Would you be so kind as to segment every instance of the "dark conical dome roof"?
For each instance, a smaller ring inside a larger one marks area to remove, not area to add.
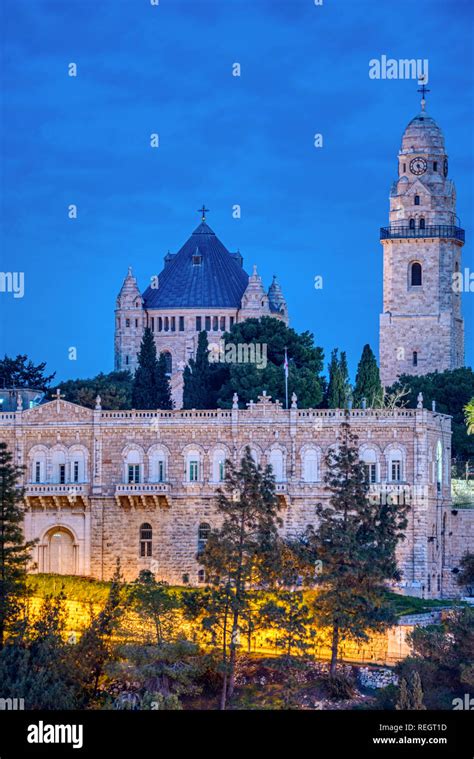
[[[158,279],[158,288],[148,287],[143,295],[145,308],[209,308],[220,307],[239,308],[242,296],[248,284],[248,274],[242,269],[240,256],[231,254],[204,220],[195,230],[176,255],[168,255],[165,260],[166,264]]]

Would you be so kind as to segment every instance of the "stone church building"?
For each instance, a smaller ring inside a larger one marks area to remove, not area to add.
[[[168,253],[164,258],[164,268],[158,276],[152,277],[148,288],[141,294],[130,267],[118,296],[115,317],[115,369],[135,371],[137,356],[145,327],[149,327],[154,335],[157,351],[166,355],[169,369],[174,406],[182,406],[183,371],[189,359],[195,355],[199,331],[206,330],[210,342],[216,342],[236,323],[252,317],[271,316],[288,323],[287,305],[276,277],[266,292],[255,265],[250,277],[243,268],[243,258],[239,252],[230,253],[206,222],[205,210],[203,205],[201,222],[187,241],[176,254]]]
[[[24,408],[21,394],[16,409],[0,413],[0,439],[7,443],[17,465],[24,468],[26,540],[37,539],[33,557],[37,571],[110,578],[118,556],[125,579],[134,580],[141,569],[150,569],[158,579],[178,584],[200,584],[206,580],[197,558],[212,528],[219,526],[214,497],[225,475],[225,460],[239,461],[248,445],[257,464],[272,464],[283,522],[282,533],[297,536],[309,525],[317,526],[316,505],[329,497],[324,485],[325,453],[338,443],[345,412],[358,439],[373,499],[395,498],[410,504],[405,540],[398,547],[401,592],[433,598],[459,594],[455,579],[461,557],[474,545],[474,509],[453,509],[451,497],[451,418],[424,407],[420,396],[417,409],[300,409],[295,395],[288,410],[264,393],[242,410],[235,396],[233,409],[180,410],[183,366],[195,352],[199,330],[205,329],[214,339],[243,319],[269,315],[288,323],[287,304],[275,279],[267,292],[255,268],[250,276],[243,270],[241,253],[230,253],[208,226],[203,209],[201,223],[177,254],[167,254],[161,274],[142,294],[130,269],[118,297],[115,330],[115,368],[133,370],[144,328],[150,325],[159,351],[167,352],[175,402],[175,410],[102,410],[99,397],[94,411],[65,401],[61,396],[32,408]],[[441,130],[423,111],[405,129],[399,161],[399,178],[391,191],[390,226],[381,230],[384,253],[384,308],[380,323],[380,364],[383,381],[389,384],[402,372],[419,373],[463,365],[463,327],[459,295],[452,292],[451,275],[459,268],[464,232],[456,225],[454,188],[447,176],[447,162]]]

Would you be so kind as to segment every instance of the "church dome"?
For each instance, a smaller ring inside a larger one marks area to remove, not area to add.
[[[242,258],[239,253],[233,254],[228,251],[203,218],[202,222],[194,231],[188,240],[176,254],[168,254],[165,258],[165,266],[158,278],[159,286],[155,289],[148,287],[143,296],[145,309],[186,308],[239,308],[242,296],[248,285],[249,277],[242,267]]]
[[[443,133],[434,119],[422,111],[410,121],[405,130],[402,137],[401,154],[422,153],[444,153],[445,149]]]

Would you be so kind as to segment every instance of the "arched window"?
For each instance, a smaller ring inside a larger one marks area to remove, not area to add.
[[[437,482],[437,490],[440,491],[441,489],[443,478],[443,454],[442,445],[441,441],[438,441],[436,451],[436,460]]]
[[[66,483],[66,456],[63,450],[54,450],[52,457],[52,464],[53,482],[55,483],[62,484]]]
[[[163,354],[165,358],[166,366],[166,373],[169,375],[173,374],[172,373],[172,356],[170,352],[168,351],[163,351]]]
[[[422,216],[419,221],[419,228],[421,229],[425,229],[425,220]]]
[[[200,569],[198,572],[198,583],[202,584],[206,582],[206,576],[205,571],[204,569]]]
[[[277,449],[272,449],[270,453],[269,460],[269,464],[271,465],[273,474],[276,482],[281,482],[285,481],[284,466],[283,454],[281,450]]]
[[[224,481],[225,477],[225,465],[226,455],[224,449],[218,449],[213,452],[212,467],[212,481],[216,483]]]
[[[167,453],[160,447],[154,446],[150,449],[149,456],[149,482],[165,482],[167,479]]]
[[[140,527],[140,557],[152,557],[152,526],[148,523],[143,523]]]
[[[416,205],[420,205],[420,197],[419,195],[415,195],[414,198],[414,204]]]
[[[422,286],[422,265],[418,262],[413,262],[410,267],[410,284],[413,288],[413,286]]]
[[[415,229],[415,219],[413,218],[412,217],[409,221],[409,228],[411,229]]]
[[[367,483],[372,484],[378,482],[379,478],[379,469],[377,459],[377,455],[376,451],[372,448],[365,448],[360,455],[360,459],[364,466],[366,477]]]
[[[139,451],[135,449],[133,449],[128,452],[125,463],[125,472],[126,482],[130,484],[136,483],[140,483],[142,479],[141,463],[141,459]]]
[[[199,451],[191,449],[193,450],[188,451],[186,455],[186,478],[189,483],[198,482],[201,480],[201,459]]]
[[[198,530],[198,554],[200,554],[204,551],[205,547],[210,535],[211,529],[210,525],[207,523],[200,523]]]
[[[69,449],[70,471],[70,482],[75,483],[82,483],[86,481],[85,455],[83,450],[78,447],[76,447]]]
[[[390,449],[388,457],[387,478],[389,482],[400,482],[404,480],[404,458],[402,450],[397,448]]]
[[[42,450],[35,450],[31,452],[31,482],[36,483],[46,483],[46,452]]]
[[[417,366],[418,364],[418,353],[417,351],[413,351],[412,362],[413,360],[413,366]]]
[[[305,451],[303,458],[303,482],[318,482],[318,453],[316,449],[309,449]]]

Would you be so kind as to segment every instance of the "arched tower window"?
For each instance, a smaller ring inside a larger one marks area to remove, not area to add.
[[[414,204],[416,205],[420,205],[420,197],[419,195],[415,195],[414,198]]]
[[[412,287],[417,286],[422,286],[422,265],[418,262],[413,262],[410,266],[410,284]]]
[[[425,220],[422,216],[419,221],[419,228],[421,229],[425,229]]]
[[[143,523],[140,527],[140,557],[152,557],[152,526],[148,523]]]
[[[419,352],[415,351],[413,353],[413,366],[417,366],[418,364],[418,353]]]
[[[165,358],[166,366],[166,373],[170,375],[172,374],[172,357],[170,352],[168,351],[163,351],[163,354]]]
[[[414,218],[410,218],[409,223],[409,228],[411,229],[415,229],[415,220]]]

